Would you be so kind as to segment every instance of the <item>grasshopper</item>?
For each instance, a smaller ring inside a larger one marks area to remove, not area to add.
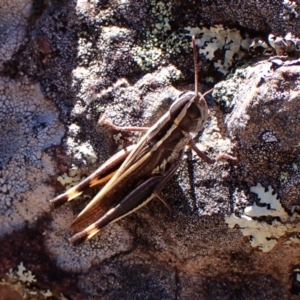
[[[169,208],[169,206],[159,193],[176,171],[180,163],[185,146],[189,145],[201,159],[210,164],[215,162],[198,149],[192,137],[204,127],[208,117],[208,108],[204,97],[213,90],[202,94],[198,92],[198,76],[197,53],[194,36],[192,40],[194,56],[195,78],[195,92],[187,91],[180,94],[177,99],[171,106],[168,112],[163,115],[152,127],[134,127],[122,128],[127,131],[138,131],[146,132],[137,144],[119,152],[113,156],[82,182],[50,201],[51,205],[55,208],[73,199],[79,195],[86,189],[106,183],[106,184],[71,224],[71,228],[75,233],[69,240],[73,245],[77,245],[91,238],[105,226],[122,218],[139,209],[155,197],[159,199]],[[221,158],[235,159],[225,154]]]

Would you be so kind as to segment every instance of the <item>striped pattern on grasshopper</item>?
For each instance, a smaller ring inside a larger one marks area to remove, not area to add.
[[[50,202],[53,207],[57,207],[73,199],[79,195],[86,189],[107,182],[106,184],[71,224],[71,229],[76,233],[69,239],[73,245],[77,245],[91,238],[99,232],[101,228],[108,224],[116,221],[135,211],[156,197],[167,205],[163,198],[159,194],[161,190],[178,168],[185,146],[190,145],[199,157],[210,163],[215,162],[198,149],[192,137],[204,127],[208,117],[208,108],[204,97],[209,91],[204,95],[198,92],[198,71],[195,41],[193,36],[194,63],[195,69],[195,92],[189,91],[181,93],[165,114],[150,128],[127,128],[131,130],[145,131],[144,135],[137,144],[114,155],[81,183],[53,199]]]

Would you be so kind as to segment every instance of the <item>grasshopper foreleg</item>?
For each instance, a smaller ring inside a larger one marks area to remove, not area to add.
[[[117,126],[110,121],[104,116],[99,120],[98,124],[102,125],[106,125],[112,128],[113,130],[123,132],[147,132],[149,129],[149,127],[145,127],[127,126],[123,127],[121,126]]]
[[[222,153],[218,155],[216,159],[212,159],[210,158],[203,152],[198,148],[193,140],[190,140],[189,144],[190,146],[202,160],[204,160],[206,163],[211,164],[215,163],[217,161],[224,159],[228,160],[232,160],[237,161],[238,159],[238,158],[225,153]]]
[[[193,140],[190,140],[189,144],[190,146],[201,159],[205,161],[205,162],[209,164],[213,164],[215,161],[215,160],[210,158],[203,152],[198,148]]]

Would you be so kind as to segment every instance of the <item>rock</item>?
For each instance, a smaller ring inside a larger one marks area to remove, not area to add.
[[[298,205],[299,159],[298,102],[299,61],[291,57],[298,51],[297,44],[286,45],[299,29],[298,8],[295,2],[246,1],[241,4],[227,1],[201,1],[197,4],[185,1],[102,1],[4,1],[0,5],[0,71],[0,126],[1,130],[0,151],[0,275],[3,280],[0,285],[0,294],[14,292],[21,300],[22,294],[33,299],[142,299],[146,298],[165,299],[291,299],[299,294],[299,272]],[[50,199],[93,171],[120,147],[136,142],[140,136],[112,132],[97,123],[104,115],[117,125],[150,126],[164,113],[183,90],[194,90],[193,58],[189,35],[198,33],[200,78],[202,83],[199,88],[202,92],[216,85],[213,95],[206,98],[210,109],[210,117],[203,132],[196,137],[197,146],[214,159],[222,152],[238,156],[239,161],[221,161],[208,165],[191,152],[186,151],[180,168],[162,192],[172,207],[174,218],[170,219],[167,209],[158,201],[154,201],[139,211],[107,227],[91,241],[80,247],[72,247],[67,240],[72,233],[68,227],[97,191],[90,191],[80,200],[53,211],[48,204]],[[271,32],[272,42],[280,39],[290,57],[256,58],[254,62],[246,47],[268,44],[266,36]],[[237,68],[236,64],[246,61],[249,67]],[[244,28],[233,28],[235,24]]]

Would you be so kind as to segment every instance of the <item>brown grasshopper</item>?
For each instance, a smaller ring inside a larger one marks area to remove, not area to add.
[[[204,94],[198,93],[198,76],[197,53],[194,36],[193,38],[194,63],[195,71],[195,92],[187,91],[180,94],[169,110],[151,128],[141,127],[127,127],[125,131],[141,131],[146,133],[137,144],[119,152],[113,156],[82,182],[50,201],[52,207],[57,207],[81,194],[84,190],[107,182],[103,188],[77,217],[71,225],[71,229],[76,232],[69,240],[73,245],[77,245],[91,238],[99,232],[101,228],[108,224],[116,221],[137,210],[156,197],[169,207],[165,201],[159,194],[161,190],[170,179],[178,168],[185,146],[189,145],[204,161],[211,164],[215,162],[198,149],[193,139],[193,135],[197,134],[203,128],[208,116],[208,110],[205,97],[211,90]],[[225,154],[217,158],[233,158]]]

